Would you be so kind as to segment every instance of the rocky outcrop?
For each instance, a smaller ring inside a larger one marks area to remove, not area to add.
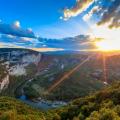
[[[1,80],[0,85],[0,92],[4,89],[8,87],[9,83],[9,75],[7,75]]]
[[[16,65],[10,68],[10,70],[9,74],[12,75],[17,76],[26,75],[26,71],[24,66],[22,65],[18,65],[20,64]]]
[[[37,54],[30,54],[23,56],[22,61],[22,63],[27,63],[28,64],[33,63],[37,65],[40,61],[41,59],[41,54],[39,53],[40,54],[35,55]]]

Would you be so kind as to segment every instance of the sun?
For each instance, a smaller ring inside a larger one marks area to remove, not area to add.
[[[97,50],[104,51],[113,51],[120,50],[120,41],[118,40],[109,40],[106,39],[102,40],[95,42],[95,44],[97,48]]]
[[[89,33],[93,38],[94,39],[95,37],[95,40],[93,40],[94,42],[94,44],[97,48],[97,50],[102,51],[120,51],[120,37],[119,39],[120,32],[120,28],[111,28],[113,29],[108,28],[108,26],[110,23],[107,24],[99,26],[95,24],[94,26],[94,23],[89,32]]]

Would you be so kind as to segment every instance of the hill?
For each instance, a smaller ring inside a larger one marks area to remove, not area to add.
[[[0,97],[0,120],[32,120],[30,119],[37,120],[44,120],[44,116],[43,112],[42,112],[38,110],[36,110],[31,107],[27,105],[26,105],[18,100],[14,99],[15,98],[4,97]]]
[[[70,75],[68,76],[53,89],[49,93],[49,94],[44,95],[43,93],[50,89],[51,87],[57,83],[59,83],[60,80],[77,66],[78,66],[89,57],[90,54],[69,54],[65,55],[64,54],[60,55],[54,55],[44,56],[44,60],[40,62],[43,64],[46,63],[48,64],[43,68],[41,73],[29,83],[24,86],[24,91],[28,98],[38,98],[42,97],[46,99],[54,100],[58,100],[69,101],[79,97],[85,96],[89,94],[93,93],[109,84],[110,84],[114,81],[119,79],[120,75],[119,70],[120,72],[120,64],[119,59],[120,61],[120,55],[118,54],[119,55],[106,56],[106,66],[104,66],[103,59],[103,55],[101,54],[96,54],[86,62]],[[105,71],[106,73],[107,82],[105,79]],[[48,60],[49,58],[49,62],[47,62]]]
[[[32,120],[30,119],[37,120],[120,120],[120,83],[116,83],[111,86],[109,86],[98,92],[92,95],[77,99],[73,101],[68,105],[64,107],[53,110],[47,111],[47,112],[36,110],[30,107],[19,101],[12,98],[6,97],[0,97],[0,120]]]
[[[77,99],[72,102],[67,106],[62,108],[63,109],[56,110],[56,111],[59,117],[60,115],[60,120],[120,120],[120,87],[120,83],[116,83],[102,90],[101,91],[89,96],[83,98]]]
[[[61,54],[45,53],[41,53],[34,51],[25,49],[7,48],[2,48],[4,49],[0,49],[0,74],[0,95],[5,95],[15,97],[21,97],[22,95],[26,96],[26,98],[30,100],[32,99],[37,100],[41,99],[41,98],[46,100],[46,99],[54,101],[54,100],[63,101],[67,102],[77,98],[91,94],[101,89],[107,85],[105,84],[110,84],[114,81],[119,79],[120,75],[119,70],[120,72],[120,54],[116,54],[108,55],[106,57],[106,73],[107,81],[105,81],[104,74],[103,55],[100,53],[94,53],[94,56],[92,57],[88,60],[81,66],[69,76],[64,80],[56,87],[51,91],[50,90],[49,94],[45,94],[46,92],[62,78],[77,66],[86,60],[92,53],[71,53]]]

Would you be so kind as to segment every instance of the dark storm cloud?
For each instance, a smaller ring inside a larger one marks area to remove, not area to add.
[[[117,27],[115,28],[120,27],[120,0],[110,0],[111,3],[110,6],[106,7],[108,8],[103,8],[102,11],[103,14],[101,19],[98,23],[98,25],[103,25],[101,24],[109,23],[110,22],[109,26],[110,28]]]
[[[0,22],[0,33],[5,34],[16,36],[21,37],[35,38],[35,34],[33,33],[31,29],[24,29],[20,27],[20,25],[19,21],[17,21],[12,24],[7,24]]]
[[[87,48],[91,49],[94,48],[93,43],[92,45],[91,39],[89,35],[78,35],[80,36],[66,38],[62,39],[47,39],[39,38],[39,40],[43,46],[44,48],[44,44],[46,46],[48,46],[52,48],[61,48],[65,50],[80,50],[89,49]]]

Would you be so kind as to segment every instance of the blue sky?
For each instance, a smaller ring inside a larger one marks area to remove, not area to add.
[[[114,28],[118,28],[120,25],[120,21],[119,23],[120,17],[120,1],[118,0],[82,0],[29,0],[0,0],[0,47],[22,47],[43,50],[43,51],[48,50],[52,51],[53,50],[61,50],[65,49],[70,50],[75,50],[88,49],[92,47],[91,42],[90,35],[88,38],[88,34],[92,33],[95,35],[102,32],[98,32],[98,26],[103,26],[101,25],[107,24],[109,29]],[[97,25],[96,29],[94,28],[93,30],[93,25]],[[65,38],[68,37],[67,39],[63,39],[61,38]],[[105,33],[107,32],[103,31],[101,31]],[[47,38],[48,39],[43,39],[43,38]],[[38,36],[40,37],[38,40]],[[77,37],[74,36],[79,36]],[[99,36],[102,37],[104,36]],[[67,43],[67,48],[66,46]]]
[[[12,22],[17,20],[20,21],[22,27],[25,28],[32,28],[34,32],[38,35],[42,37],[52,38],[56,38],[72,36],[76,36],[76,35],[85,33],[88,28],[87,24],[79,17],[76,18],[68,21],[64,21],[59,18],[62,16],[63,16],[63,9],[67,7],[70,8],[75,5],[75,0],[69,0],[69,3],[68,0],[0,0],[0,18],[3,22],[8,23],[12,23]],[[73,30],[74,28],[74,32]]]

